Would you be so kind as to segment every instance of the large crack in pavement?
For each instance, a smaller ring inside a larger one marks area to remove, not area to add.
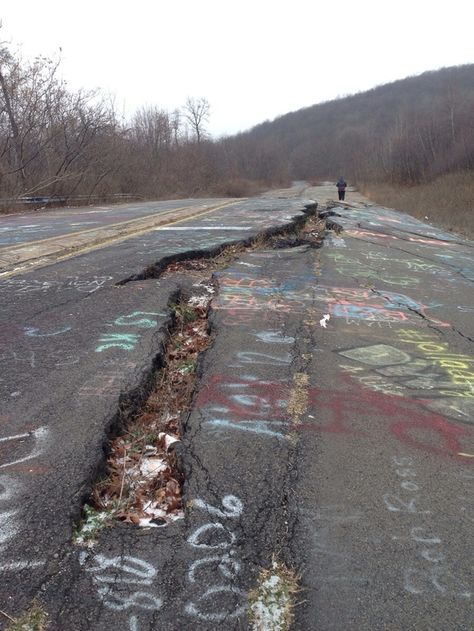
[[[132,534],[122,525],[105,532],[97,551],[78,553],[63,547],[56,556],[53,568],[44,575],[36,591],[41,600],[49,606],[51,629],[98,629],[108,628],[115,618],[118,623],[121,617],[117,612],[125,610],[134,603],[151,614],[146,625],[152,625],[161,606],[161,598],[139,590],[131,596],[111,595],[110,589],[112,585],[125,587],[135,581],[146,586],[157,575],[154,563],[169,570],[170,575],[178,557],[183,555],[170,540],[179,541],[186,546],[184,532],[190,528],[185,519],[185,524],[174,524],[169,528],[170,532],[160,535],[158,549],[140,560],[139,549],[143,548],[150,552],[150,541],[147,535]],[[111,413],[105,427],[108,436],[112,436],[134,416],[138,414],[151,390],[154,375],[162,361],[163,347],[168,336],[169,315],[161,319],[157,330],[159,351],[148,356],[148,370],[143,372],[132,390],[121,391],[119,408],[115,413]],[[312,215],[308,214],[281,228],[272,228],[249,240],[240,240],[233,245],[240,251],[251,251],[266,244],[275,248],[301,244],[298,234]],[[126,279],[124,287],[150,282],[159,275],[161,287],[169,286],[171,292],[189,291],[189,282],[182,284],[182,279],[176,280],[166,277],[164,264],[160,264],[143,273],[144,279],[137,277]],[[203,496],[211,492],[213,476],[207,470],[205,460],[194,454],[192,444],[186,459],[190,477],[196,479],[198,469],[205,483],[198,482],[195,490]],[[232,519],[240,504],[230,496],[221,497],[223,509],[209,509],[207,505],[216,499],[211,494],[201,509],[226,519]],[[89,481],[84,481],[80,495],[73,494],[73,503],[86,499],[91,482],[106,467],[103,456],[90,470]],[[149,318],[146,327],[152,334],[151,323],[156,316],[145,312],[137,312],[134,317],[126,316],[129,326]],[[115,333],[102,337],[102,345],[126,344],[132,341],[132,334],[112,339]],[[184,263],[182,253],[166,260],[168,268]],[[241,562],[224,562],[220,572],[228,573]],[[206,253],[212,266],[212,254],[222,255],[222,247]],[[101,385],[92,383],[86,387],[88,392],[99,392]],[[189,427],[189,434],[195,441],[199,436],[199,429]],[[310,233],[308,244],[312,247],[319,244],[318,239]],[[138,628],[137,617],[129,616],[130,628]],[[242,537],[252,539],[243,526],[239,527]],[[263,563],[255,562],[255,576],[260,570]],[[242,590],[228,592],[241,599]],[[260,519],[262,533],[266,530],[265,519]],[[137,557],[126,553],[137,549]],[[77,593],[82,593],[81,602],[77,602]],[[112,556],[104,554],[104,550],[113,551]],[[226,599],[227,590],[220,592]],[[188,425],[184,420],[183,426],[187,429]],[[106,455],[109,448],[104,444]],[[116,376],[111,376],[110,385]],[[77,507],[72,513],[77,516]],[[205,258],[199,253],[199,260]],[[273,481],[268,477],[268,485]],[[177,628],[171,623],[169,628]]]
[[[449,538],[449,521],[437,477],[442,469],[454,477],[469,459],[469,401],[448,398],[469,393],[469,383],[458,384],[460,363],[470,361],[427,332],[431,322],[415,298],[363,284],[329,256],[345,248],[344,233],[337,230],[318,251],[321,240],[311,235],[303,246],[296,235],[232,246],[228,254],[220,247],[211,251],[215,258],[191,257],[189,252],[167,260],[167,271],[162,261],[124,279],[117,291],[138,292],[159,282],[160,292],[178,292],[187,297],[203,282],[217,287],[207,321],[213,342],[201,355],[196,368],[197,383],[190,410],[181,418],[182,446],[179,456],[183,474],[183,518],[160,528],[141,528],[122,522],[100,532],[96,546],[78,551],[68,548],[37,593],[51,615],[52,631],[99,631],[118,627],[131,631],[236,630],[257,629],[248,593],[259,593],[273,567],[302,576],[302,603],[294,611],[298,629],[350,627],[356,619],[359,628],[401,620],[409,628],[401,603],[410,598],[410,611],[420,622],[423,606],[435,609],[434,618],[445,620],[443,605],[425,596],[427,570],[405,552],[417,545],[398,524],[399,516],[417,528],[434,529],[445,537],[445,548],[457,564],[452,571],[440,556],[439,582],[451,598],[466,598],[464,550]],[[138,382],[148,384],[162,358],[170,321],[169,294],[159,310],[164,318],[145,341],[155,340]],[[421,488],[425,495],[405,500],[387,492],[391,483],[385,460],[418,468],[418,477],[399,493]],[[143,392],[139,401],[131,397],[121,413],[121,421],[139,413],[145,399]],[[429,500],[433,502],[428,511],[400,510]],[[460,606],[450,614],[458,624],[466,611]],[[402,585],[398,563],[409,570]],[[435,385],[444,391],[444,399],[433,396]],[[86,486],[93,482],[98,467],[89,472]],[[456,329],[446,326],[437,332],[443,336]],[[96,453],[100,469],[105,463],[103,454]],[[391,524],[397,523],[396,535],[391,538]],[[356,255],[360,244],[350,241]],[[383,264],[379,282],[386,280]],[[389,499],[379,506],[378,496]]]
[[[271,243],[272,239],[276,239],[275,243],[281,242],[284,237],[289,237],[292,247],[308,242],[298,236],[311,218],[316,217],[317,205],[307,208],[304,215],[295,217],[289,225],[283,226],[278,226],[264,230],[246,239],[227,240],[226,243],[204,250],[189,249],[184,252],[163,257],[140,272],[117,282],[117,286],[121,286],[131,282],[153,278],[157,279],[167,271],[174,264],[189,261],[217,259],[222,254],[228,252],[234,254],[247,248],[262,246],[267,243]],[[274,247],[282,247],[277,245]]]

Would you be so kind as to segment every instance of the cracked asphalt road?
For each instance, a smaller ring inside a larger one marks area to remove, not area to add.
[[[169,253],[221,243],[230,236],[207,229],[201,240],[199,226],[218,226],[225,212],[235,225],[271,226],[295,215],[302,202],[289,196],[284,200],[247,201],[242,212],[228,209],[190,223],[189,233],[154,239],[138,238],[37,272],[27,285],[1,284],[10,304],[3,347],[2,399],[6,400],[1,436],[37,433],[9,441],[3,495],[9,538],[2,553],[5,579],[0,588],[2,609],[17,613],[37,594],[50,615],[52,629],[74,631],[125,628],[131,631],[247,629],[247,593],[255,586],[259,570],[276,557],[301,574],[301,590],[294,628],[302,631],[399,629],[403,630],[472,630],[473,571],[472,566],[473,483],[474,477],[472,312],[474,308],[472,243],[390,210],[362,205],[334,209],[343,233],[328,232],[323,248],[262,249],[244,254],[216,276],[218,289],[210,315],[213,343],[200,363],[198,392],[183,428],[186,518],[163,529],[137,530],[126,524],[105,530],[92,550],[75,550],[70,544],[72,519],[100,461],[104,431],[116,415],[120,394],[142,385],[165,337],[166,299],[176,289],[176,280],[138,280],[117,288],[115,282],[132,276]],[[7,463],[31,454],[38,444],[45,447],[23,462]],[[154,321],[153,326],[133,327],[135,321]],[[325,329],[321,324],[324,314],[331,316]],[[77,287],[96,288],[82,295]],[[135,345],[130,350],[107,344]]]
[[[173,200],[156,202],[136,202],[127,204],[94,206],[51,210],[0,216],[0,249],[8,246],[75,233],[85,230],[91,230],[149,216],[154,216],[176,210],[198,205],[204,207],[226,202],[226,199],[196,199]]]
[[[283,200],[259,198],[248,202],[239,202],[210,214],[170,226],[33,271],[0,280],[2,307],[0,326],[0,395],[2,403],[0,422],[0,597],[1,609],[17,615],[28,606],[35,595],[46,593],[48,586],[60,578],[59,592],[75,589],[71,573],[77,560],[77,552],[71,547],[72,531],[91,483],[104,465],[104,448],[108,430],[126,415],[128,407],[139,405],[146,393],[146,386],[166,338],[170,315],[168,303],[177,290],[176,282],[155,279],[144,273],[160,261],[187,256],[206,255],[227,244],[245,241],[263,232],[289,226],[303,217],[301,199]],[[66,596],[63,602],[53,597],[52,628],[73,629],[61,615],[54,617],[54,607],[67,607],[68,600]],[[95,617],[97,592],[89,589],[84,601]],[[88,614],[77,628],[88,628]],[[119,285],[130,277],[143,279]]]

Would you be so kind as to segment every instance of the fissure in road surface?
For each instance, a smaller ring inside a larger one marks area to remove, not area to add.
[[[240,252],[269,245],[275,248],[305,245],[320,246],[323,223],[314,218],[303,217],[294,227],[269,231],[247,241],[217,248],[213,252],[195,257],[192,252],[164,259],[141,274],[124,280],[120,284],[157,276],[200,271],[199,293],[194,287],[192,295],[181,294],[169,302],[172,317],[167,344],[159,361],[156,374],[152,378],[152,389],[142,409],[133,414],[131,420],[124,420],[120,414],[114,428],[126,426],[123,432],[114,431],[109,439],[106,477],[95,483],[90,500],[84,507],[83,521],[77,529],[76,542],[84,544],[92,542],[100,529],[115,519],[143,526],[163,526],[170,521],[183,516],[182,499],[182,475],[177,454],[181,436],[181,420],[190,407],[196,384],[196,372],[199,354],[206,349],[210,341],[207,319],[208,310],[215,288],[210,278],[205,279],[204,273],[225,267]]]
[[[90,498],[83,508],[83,519],[76,529],[75,542],[91,546],[101,529],[117,520],[145,527],[161,527],[172,521],[183,517],[182,488],[184,480],[179,456],[182,422],[191,405],[196,386],[199,355],[210,345],[210,333],[207,319],[209,306],[216,289],[208,272],[225,268],[238,253],[263,247],[296,247],[306,244],[316,248],[320,246],[324,221],[305,216],[290,228],[274,229],[249,240],[218,248],[208,254],[192,257],[193,252],[164,259],[141,274],[124,280],[119,284],[165,275],[199,272],[199,282],[195,283],[191,292],[183,290],[177,295],[170,298],[171,322],[168,329],[168,341],[156,363],[157,368],[143,389],[149,391],[138,411],[131,401],[123,407],[128,413],[119,412],[108,440],[106,464],[99,469],[107,471],[94,485]]]
[[[307,209],[305,215],[295,218],[290,226],[270,228],[250,238],[237,240],[205,251],[190,250],[162,258],[139,273],[128,277],[118,282],[119,286],[132,281],[138,281],[161,277],[165,272],[173,271],[176,264],[181,262],[192,261],[194,265],[191,269],[211,269],[217,265],[221,267],[229,263],[232,258],[247,249],[253,249],[261,247],[296,247],[302,245],[308,245],[318,248],[321,244],[321,235],[326,225],[326,220],[317,218],[316,209]],[[198,261],[208,261],[210,263],[200,268]]]
[[[76,543],[87,544],[92,543],[99,530],[114,519],[146,527],[160,527],[183,516],[182,495],[183,479],[178,454],[181,437],[181,420],[190,407],[195,388],[199,354],[208,347],[210,340],[207,318],[209,305],[214,289],[211,282],[200,284],[200,291],[190,296],[181,294],[171,300],[169,305],[172,317],[167,344],[163,350],[160,366],[151,379],[151,390],[144,405],[125,425],[125,429],[109,441],[106,477],[95,483],[89,503],[84,506],[84,519],[77,532]]]

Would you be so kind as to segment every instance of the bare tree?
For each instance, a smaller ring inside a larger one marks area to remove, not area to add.
[[[6,113],[11,132],[6,136],[6,142],[3,154],[7,151],[11,140],[11,148],[14,158],[14,170],[19,173],[24,181],[25,175],[21,153],[22,151],[20,134],[11,98],[11,87],[10,83],[13,82],[13,77],[17,74],[18,66],[15,60],[9,50],[5,42],[0,42],[0,88],[1,92],[0,111],[0,116]],[[0,29],[2,25],[0,21]]]
[[[210,113],[210,106],[208,100],[202,97],[196,98],[188,97],[184,109],[184,117],[189,124],[194,134],[198,144],[199,144],[206,134],[205,123],[208,122]]]
[[[171,127],[172,127],[174,143],[176,147],[179,145],[179,139],[181,131],[181,111],[177,108],[172,112],[171,117]]]

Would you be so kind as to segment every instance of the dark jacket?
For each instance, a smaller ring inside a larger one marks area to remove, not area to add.
[[[345,191],[347,184],[344,180],[345,179],[339,179],[337,183],[336,184],[338,190],[341,191]]]

